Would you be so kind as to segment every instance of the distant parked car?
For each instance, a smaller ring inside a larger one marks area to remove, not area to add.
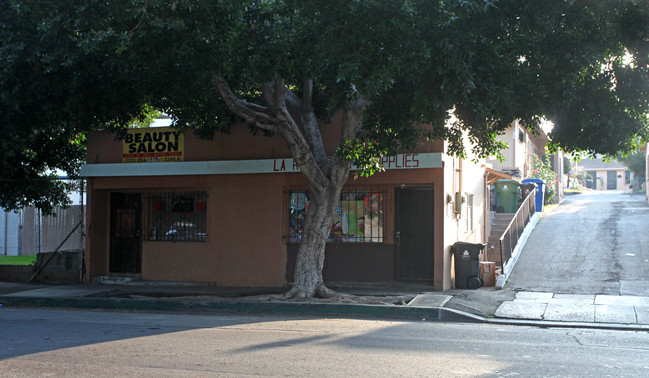
[[[206,232],[199,232],[194,224],[190,222],[175,222],[169,229],[165,234],[164,240],[175,241],[206,241]]]

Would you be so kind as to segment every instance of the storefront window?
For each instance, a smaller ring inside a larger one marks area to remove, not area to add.
[[[380,191],[366,190],[343,191],[336,212],[335,217],[328,240],[330,242],[354,242],[377,243],[383,242],[384,193]],[[309,205],[309,193],[304,191],[291,191],[289,198],[289,237],[291,242],[297,242],[301,240],[306,215]]]
[[[146,206],[147,232],[145,236],[147,241],[174,242],[205,242],[207,238],[206,211],[207,205],[207,193],[203,191],[192,191],[190,192],[171,192],[149,193],[145,194]]]

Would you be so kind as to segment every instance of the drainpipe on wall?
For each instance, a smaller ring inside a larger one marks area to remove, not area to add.
[[[85,183],[83,179],[79,180],[80,204],[80,213],[79,242],[80,252],[79,263],[79,282],[83,282],[83,277],[84,255],[84,239],[85,225],[84,218],[85,214],[84,209],[84,187]]]
[[[22,210],[19,210],[19,215],[18,220],[19,218],[18,233],[18,244],[17,248],[18,248],[17,252],[18,256],[23,254],[23,246],[22,248],[23,242],[24,218],[24,209],[20,209]]]
[[[463,162],[461,158],[455,158],[454,161],[454,167],[455,165],[455,159],[457,159],[458,164],[458,168],[454,170],[454,175],[457,175],[457,187],[455,187],[455,178],[454,181],[453,206],[454,216],[455,214],[456,230],[456,240],[460,241],[460,230],[461,226],[460,223],[462,215],[461,216],[462,202],[462,169],[463,171],[462,162]]]
[[[7,211],[5,211],[4,216],[5,214],[4,224],[5,222],[4,233],[4,256],[8,256],[8,220],[9,220]]]
[[[488,174],[486,171],[483,175],[483,232],[482,239],[484,244],[488,244],[488,226],[490,226],[489,212],[490,204],[490,194],[488,182]]]
[[[39,208],[37,211],[38,226],[37,224],[37,233],[36,238],[37,236],[36,250],[36,254],[40,254],[41,244],[41,220],[42,222],[41,215],[41,211]]]

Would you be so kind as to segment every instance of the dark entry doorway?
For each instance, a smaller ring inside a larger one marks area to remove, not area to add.
[[[607,189],[612,190],[610,189],[614,190],[617,189],[617,172],[615,171],[608,171],[607,174]]]
[[[141,193],[111,193],[110,261],[109,269],[111,273],[133,273],[137,274],[141,272],[141,250],[142,246],[141,241],[141,211],[142,197]]]
[[[597,172],[595,171],[587,171],[587,188],[592,189],[597,189],[597,175],[596,177]]]
[[[433,188],[401,188],[396,190],[396,207],[395,242],[397,250],[396,273],[398,280],[415,281],[432,281],[434,277],[434,247]]]

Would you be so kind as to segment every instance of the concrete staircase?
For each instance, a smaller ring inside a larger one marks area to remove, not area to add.
[[[495,262],[496,269],[502,268],[502,263],[500,253],[500,248],[499,239],[505,231],[515,215],[514,213],[496,213],[491,226],[491,230],[486,249],[486,261],[491,261]]]

